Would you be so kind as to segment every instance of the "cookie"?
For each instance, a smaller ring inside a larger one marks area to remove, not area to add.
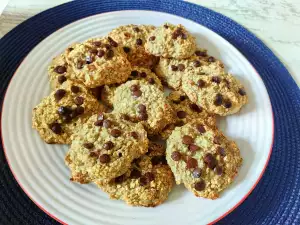
[[[248,100],[245,90],[241,83],[230,74],[226,73],[214,75],[215,74],[204,74],[204,75],[192,73],[193,74],[185,73],[182,78],[182,89],[187,95],[192,102],[202,107],[208,111],[208,112],[216,114],[221,116],[225,116],[236,113],[240,110],[242,106],[246,104]]]
[[[180,25],[174,25],[167,23],[162,26],[156,28],[148,35],[146,45],[145,43],[145,48],[147,52],[156,56],[167,58],[183,59],[188,58],[192,56],[196,49],[196,45],[195,38],[186,30],[184,26]]]
[[[218,198],[221,192],[229,186],[233,181],[242,163],[240,152],[235,142],[229,140],[218,130],[209,126],[203,121],[200,118],[199,120],[195,120],[181,127],[177,127],[172,133],[167,141],[166,156],[169,167],[170,166],[175,178],[176,183],[179,184],[183,183],[188,190],[192,192],[198,197],[202,197],[212,199]]]
[[[136,67],[136,66],[132,68],[131,74],[128,80],[143,80],[149,83],[149,84],[153,84],[157,86],[159,89],[163,91],[163,85],[162,85],[160,80],[151,70],[141,67]],[[101,98],[104,103],[105,104],[110,107],[114,106],[113,105],[112,101],[114,94],[114,92],[117,87],[117,85],[105,85],[102,89]]]
[[[73,47],[68,49],[65,53],[67,63],[71,66],[75,75],[77,79],[85,84],[89,88],[94,88],[102,85],[109,84],[120,83],[125,82],[128,78],[130,74],[131,70],[131,66],[122,47],[115,41],[110,37],[106,37],[102,38],[96,38],[90,39],[82,43],[74,45]]]
[[[198,106],[190,101],[183,91],[172,91],[167,98],[169,101],[176,115],[174,123],[170,124],[169,124],[164,128],[160,134],[163,139],[167,139],[174,129],[178,126],[182,126],[191,121],[199,118],[207,122],[210,126],[215,127],[216,127],[216,116],[213,114],[208,113],[206,110],[201,107]]]
[[[197,49],[191,57],[187,59],[175,59],[161,58],[159,62],[155,68],[155,72],[159,78],[163,80],[170,88],[177,90],[181,89],[182,78],[183,74],[188,73],[217,75],[224,72],[224,66],[222,62],[207,54],[207,51],[204,49]]]
[[[121,45],[122,45],[124,50],[127,55],[127,58],[132,65],[133,66],[137,66],[141,67],[150,68],[150,69],[157,64],[159,58],[153,55],[146,52],[144,46],[146,42],[146,39],[150,32],[156,28],[151,25],[134,25],[133,24],[129,25],[121,26],[113,30],[108,35]]]
[[[174,183],[173,175],[169,167],[166,162],[165,155],[165,150],[161,144],[149,143],[149,150],[147,154],[137,159],[131,164],[131,168],[124,174],[114,179],[107,184],[100,181],[95,183],[104,191],[109,194],[111,199],[123,199],[128,205],[136,206],[153,207],[163,203],[167,198],[170,191]]]
[[[101,111],[106,110],[90,93],[83,85],[69,80],[63,83],[60,88],[55,90],[48,96],[43,99],[33,110],[32,124],[34,129],[38,131],[41,137],[46,143],[53,144],[71,144],[71,136],[83,123],[87,121],[90,116]]]
[[[156,134],[164,128],[167,124],[171,123],[174,119],[174,113],[170,105],[164,96],[164,93],[154,84],[150,84],[143,80],[133,80],[121,85],[115,90],[115,94],[113,100],[114,112],[121,113],[127,116],[131,120],[137,122],[141,122],[145,127],[147,131],[151,135]]]
[[[130,167],[133,160],[148,152],[148,143],[147,134],[142,125],[133,123],[123,119],[122,115],[116,114],[101,113],[93,116],[72,136],[72,143],[64,161],[71,170],[71,180],[75,182],[86,183],[97,180],[108,181],[125,173]]]

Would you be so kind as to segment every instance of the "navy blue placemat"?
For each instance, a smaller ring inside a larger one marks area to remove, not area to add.
[[[272,156],[264,176],[252,193],[238,208],[219,222],[217,224],[300,224],[300,164],[298,160],[300,156],[300,90],[285,67],[278,59],[258,38],[241,26],[224,16],[205,8],[185,2],[168,0],[161,1],[155,0],[150,1],[140,0],[121,0],[117,1],[107,0],[98,1],[94,0],[84,0],[67,3],[43,12],[29,19],[15,28],[0,40],[0,94],[2,102],[6,88],[14,72],[22,60],[34,46],[54,31],[74,21],[88,16],[105,12],[129,9],[140,9],[167,12],[190,19],[209,28],[226,39],[244,54],[261,76],[269,93],[273,109],[275,121],[275,137]],[[0,224],[15,224],[46,225],[59,224],[43,212],[25,195],[16,182],[12,175],[5,159],[1,144],[0,157]]]

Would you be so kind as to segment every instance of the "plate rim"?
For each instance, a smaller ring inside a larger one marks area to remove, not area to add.
[[[14,178],[23,191],[36,206],[53,219],[62,224],[67,225],[67,223],[63,221],[49,212],[44,208],[35,200],[31,196],[23,186],[12,169],[5,146],[4,141],[2,129],[2,124],[4,105],[6,101],[6,96],[12,82],[16,74],[21,66],[32,51],[40,44],[49,38],[53,34],[66,27],[70,25],[81,21],[87,19],[101,15],[114,13],[125,12],[135,12],[142,11],[159,13],[163,14],[167,14],[185,19],[186,20],[193,22],[208,30],[212,32],[232,47],[241,57],[245,59],[262,82],[267,93],[269,105],[270,105],[272,120],[271,124],[272,138],[267,158],[264,166],[261,172],[249,191],[232,207],[223,214],[207,224],[214,224],[221,220],[241,205],[245,200],[252,192],[258,184],[262,178],[268,165],[273,151],[275,136],[275,124],[273,107],[270,98],[268,91],[264,82],[262,78],[259,74],[256,69],[248,59],[232,44],[227,40],[217,33],[209,28],[197,22],[187,18],[174,14],[162,11],[135,9],[129,10],[121,10],[111,11],[90,15],[71,22],[57,29],[48,35],[44,38],[31,49],[21,61],[14,72],[9,81],[6,89],[4,95],[1,108],[0,127],[0,132],[4,155],[10,170]],[[56,6],[51,9],[61,6],[60,5]],[[24,21],[25,23],[28,19]]]

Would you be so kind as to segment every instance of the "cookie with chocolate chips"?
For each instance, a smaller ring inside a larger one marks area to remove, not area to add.
[[[144,80],[133,80],[119,86],[115,91],[113,99],[114,112],[124,114],[128,116],[132,121],[137,122],[141,122],[145,127],[147,131],[150,135],[157,134],[168,124],[174,120],[174,113],[172,108],[164,96],[164,93],[159,89],[157,85],[150,84]]]
[[[50,144],[71,144],[71,135],[86,122],[91,115],[105,110],[105,107],[98,102],[90,93],[85,86],[79,83],[68,80],[63,83],[59,88],[54,90],[50,95],[46,97],[33,109],[32,124],[33,128],[37,130],[44,141]]]
[[[148,153],[133,161],[129,170],[122,175],[113,179],[108,183],[100,181],[95,182],[103,191],[109,194],[111,199],[122,199],[129,205],[135,206],[154,207],[164,202],[167,198],[171,190],[174,183],[173,175],[169,167],[166,162],[165,155],[165,150],[163,146],[155,143],[149,142],[149,149]]]
[[[194,53],[196,49],[196,45],[195,38],[186,30],[184,26],[180,25],[174,25],[167,23],[162,26],[155,28],[148,36],[147,41],[145,45],[145,48],[147,52],[156,56],[167,58],[183,59],[188,58]]]
[[[202,120],[198,119],[188,123],[184,126],[175,128],[167,141],[166,156],[169,167],[170,166],[175,178],[177,184],[183,183],[188,190],[192,192],[198,197],[202,197],[212,199],[218,198],[220,193],[232,183],[242,163],[240,152],[235,142],[229,140],[218,130],[210,126]]]
[[[141,124],[135,124],[126,120],[119,114],[100,113],[100,114],[92,116],[72,137],[72,143],[65,159],[67,165],[71,171],[71,180],[75,182],[84,183],[99,180],[108,181],[125,173],[130,167],[133,160],[148,152],[148,141],[146,132]]]
[[[108,84],[121,83],[127,80],[130,74],[131,70],[131,66],[124,52],[122,47],[114,40],[110,37],[104,37],[102,38],[93,38],[86,41],[82,43],[74,45],[72,49],[67,49],[65,53],[65,57],[68,64],[72,69],[75,74],[77,80],[81,81],[89,88],[94,88],[103,85]]]
[[[160,135],[163,139],[167,139],[175,128],[175,127],[179,127],[184,125],[192,120],[200,118],[208,123],[210,126],[215,127],[216,125],[216,116],[213,114],[209,113],[204,109],[191,102],[183,91],[172,91],[167,98],[168,101],[169,99],[170,104],[173,109],[175,113],[175,120],[172,124],[168,124],[160,133]]]
[[[215,74],[206,74],[202,75],[193,73],[185,73],[182,78],[182,89],[187,95],[192,102],[202,107],[208,111],[208,112],[216,114],[221,116],[225,116],[236,113],[246,104],[248,100],[245,89],[241,83],[232,75],[227,73]]]
[[[151,25],[136,25],[130,24],[132,25],[127,25],[116,28],[109,33],[110,38],[111,37],[121,45],[122,45],[123,49],[127,56],[127,58],[132,65],[135,66],[143,67],[151,69],[157,64],[159,58],[153,55],[146,52],[144,46],[147,40],[148,34],[156,28]]]

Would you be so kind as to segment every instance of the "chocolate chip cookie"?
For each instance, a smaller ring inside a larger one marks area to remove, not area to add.
[[[148,152],[148,143],[147,134],[142,125],[133,123],[123,119],[122,115],[111,113],[101,113],[93,116],[72,136],[72,143],[65,160],[71,171],[71,180],[76,182],[83,183],[99,180],[106,182],[123,174],[129,169],[133,160]]]
[[[175,177],[176,183],[179,184],[183,183],[188,190],[192,192],[198,197],[202,197],[212,199],[218,198],[220,193],[230,185],[233,181],[238,172],[238,170],[242,163],[240,152],[235,142],[229,140],[219,131],[215,128],[212,128],[203,121],[199,119],[200,120],[195,120],[181,127],[177,127],[172,133],[167,141],[166,157],[169,165]]]
[[[114,40],[110,37],[106,37],[102,38],[93,38],[86,41],[82,43],[74,45],[73,47],[68,49],[65,53],[67,63],[71,66],[75,74],[76,78],[85,84],[88,88],[92,88],[107,84],[121,83],[126,81],[130,74],[131,70],[131,66],[122,47]]]
[[[169,101],[176,115],[174,123],[170,124],[169,124],[164,128],[160,134],[163,139],[167,139],[174,129],[178,126],[178,127],[182,126],[191,121],[199,118],[207,122],[210,126],[215,127],[216,125],[216,116],[213,114],[208,113],[206,110],[191,102],[183,91],[172,91],[167,98]]]
[[[184,26],[180,25],[174,25],[167,23],[162,26],[156,28],[148,35],[146,45],[145,43],[145,48],[147,52],[156,56],[167,58],[183,59],[188,58],[192,56],[196,49],[196,45],[195,38],[186,30]]]
[[[150,135],[157,134],[168,124],[174,120],[174,113],[172,108],[166,99],[165,100],[164,94],[157,86],[149,83],[143,80],[133,80],[121,85],[115,90],[115,94],[113,100],[114,112],[121,113],[129,119],[136,122],[141,122],[145,127],[147,131]]]
[[[68,80],[61,85],[60,88],[56,89],[48,96],[43,99],[33,110],[32,124],[34,129],[38,131],[41,137],[46,143],[53,144],[70,144],[71,140],[70,138],[76,129],[80,128],[83,123],[87,121],[90,116],[101,111],[105,110],[104,106],[99,103],[82,84]]]
[[[95,183],[104,191],[109,194],[111,199],[122,199],[128,204],[134,206],[154,207],[162,203],[166,200],[171,189],[174,183],[173,175],[166,161],[165,154],[165,150],[161,144],[150,143],[148,153],[137,159],[132,162],[131,167],[126,173],[112,180],[107,184],[100,181]]]
[[[134,25],[133,24],[129,25],[121,26],[113,30],[108,35],[112,38],[122,46],[126,54],[129,61],[133,66],[137,66],[142,67],[151,68],[156,65],[159,58],[153,55],[146,52],[144,46],[146,42],[147,37],[151,31],[152,31],[156,28],[151,25]]]

